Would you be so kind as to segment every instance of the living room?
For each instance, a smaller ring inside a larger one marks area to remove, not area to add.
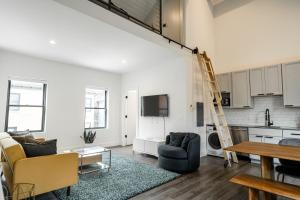
[[[32,198],[41,199],[247,199],[250,192],[256,198],[259,190],[268,199],[273,194],[297,199],[299,193],[297,176],[286,176],[283,187],[294,191],[290,194],[247,185],[231,179],[244,171],[260,177],[260,164],[239,158],[239,165],[232,160],[224,161],[224,151],[233,157],[239,149],[222,150],[232,145],[225,145],[217,156],[209,155],[208,129],[215,121],[209,95],[210,83],[205,81],[205,73],[201,67],[201,59],[211,63],[216,74],[231,74],[230,83],[235,72],[250,70],[246,77],[251,78],[251,70],[280,64],[280,87],[284,89],[277,95],[250,96],[253,106],[223,108],[229,125],[247,126],[247,131],[264,126],[265,108],[270,111],[267,121],[274,124],[262,138],[273,137],[273,132],[280,132],[280,141],[287,130],[297,134],[299,123],[298,106],[289,107],[285,101],[287,97],[284,78],[286,65],[299,62],[299,2],[295,0],[254,0],[232,1],[226,0],[176,1],[175,6],[167,0],[154,0],[146,3],[135,1],[102,1],[32,0],[25,2],[14,0],[2,0],[0,10],[0,114],[0,136],[2,156],[2,185],[5,198],[18,199]],[[168,23],[168,9],[177,9],[175,23]],[[145,13],[151,14],[161,12],[141,20]],[[272,171],[277,175],[285,174],[275,170],[277,163]],[[223,82],[219,80],[220,88],[223,89]],[[249,89],[254,88],[249,79]],[[178,146],[181,152],[174,153]],[[217,139],[220,146],[223,140]],[[277,184],[272,182],[270,188]]]

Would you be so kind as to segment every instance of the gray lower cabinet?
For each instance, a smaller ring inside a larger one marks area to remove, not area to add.
[[[283,130],[279,129],[275,129],[259,128],[249,128],[249,141],[256,142],[274,144],[278,144],[281,139],[282,141],[283,137]],[[251,161],[253,162],[257,162],[261,159],[260,158],[259,156],[250,154]],[[274,161],[274,163],[278,164],[279,162],[279,160],[275,158]]]
[[[231,93],[231,73],[223,73],[225,74],[220,74],[216,75],[216,76],[220,89],[221,92]]]
[[[255,135],[251,134],[250,136],[249,134],[249,141],[252,142],[257,142],[262,143],[263,141],[263,136],[261,135]],[[258,161],[260,160],[260,156],[256,155],[250,154],[250,158],[253,162]]]
[[[250,74],[251,96],[255,96],[276,95],[282,95],[282,78],[281,65],[273,65],[275,66],[271,66],[262,68],[250,69]]]
[[[246,70],[244,71],[233,72],[232,75],[232,107],[235,108],[248,108],[252,107],[252,100],[250,94],[250,81],[249,70]]]
[[[300,139],[300,130],[283,130],[283,138],[289,138]]]
[[[300,62],[295,62],[293,63],[284,64],[282,67],[283,79],[284,103],[284,105],[287,107],[300,107]]]

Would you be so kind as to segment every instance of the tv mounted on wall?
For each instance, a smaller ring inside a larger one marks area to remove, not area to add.
[[[169,102],[168,95],[166,94],[162,95],[144,96],[141,97],[141,115],[147,117],[145,116],[152,117],[167,117],[169,114]]]

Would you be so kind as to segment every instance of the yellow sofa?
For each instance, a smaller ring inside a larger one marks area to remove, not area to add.
[[[3,172],[10,192],[14,200],[27,198],[31,195],[37,195],[63,188],[68,187],[68,194],[70,191],[70,186],[77,184],[78,180],[78,153],[68,153],[37,157],[27,158],[22,146],[6,133],[0,133],[1,158],[3,167]]]

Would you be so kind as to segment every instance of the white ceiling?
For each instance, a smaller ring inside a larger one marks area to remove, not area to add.
[[[163,60],[174,56],[174,52],[124,31],[62,5],[52,0],[0,0],[0,48],[7,49],[44,58],[72,64],[120,73],[125,73],[153,65]],[[56,45],[49,44],[49,40],[54,40]],[[127,60],[125,64],[121,61]]]

